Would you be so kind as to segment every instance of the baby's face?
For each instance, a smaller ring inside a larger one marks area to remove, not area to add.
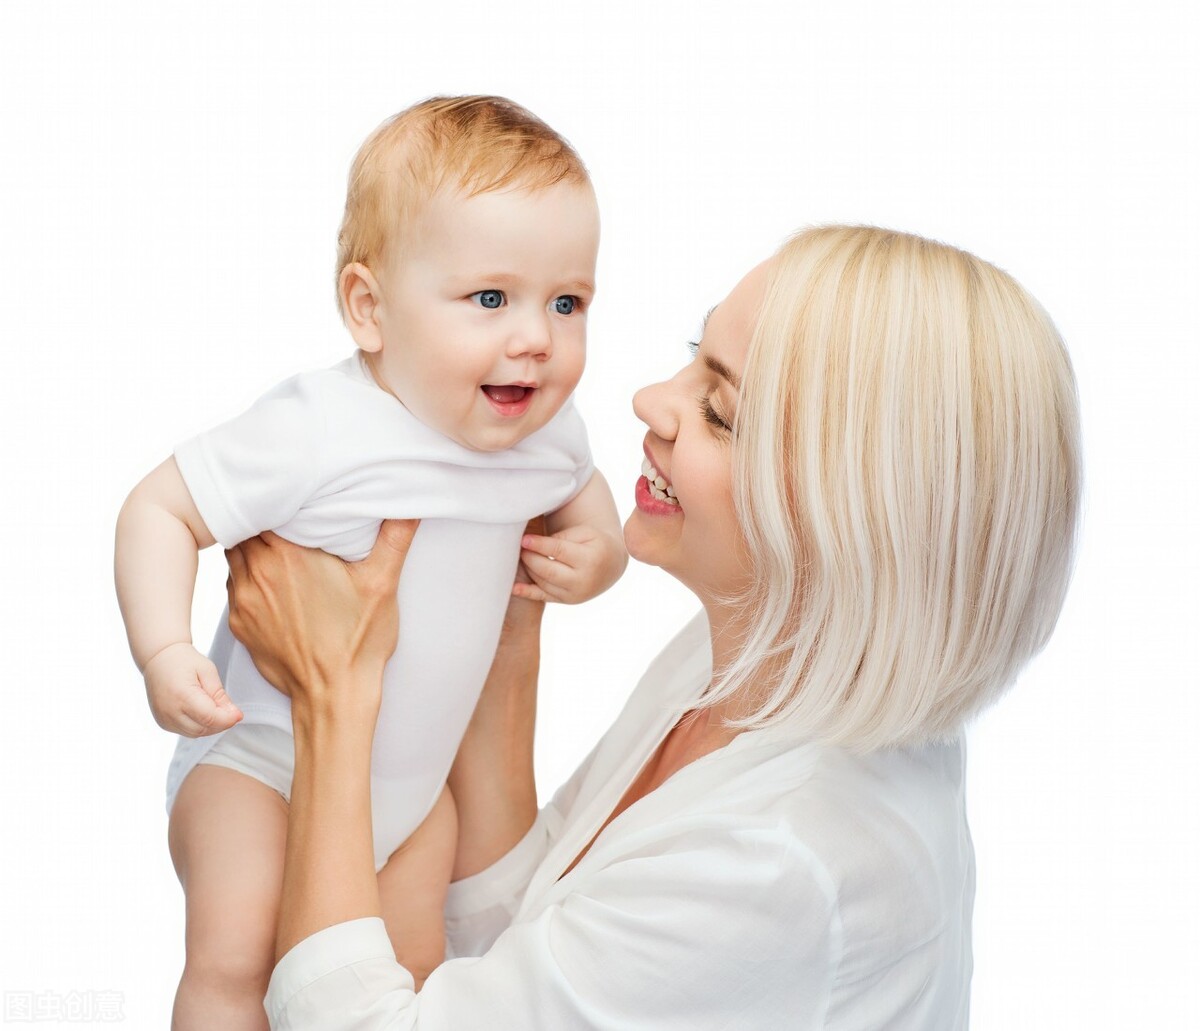
[[[573,392],[585,366],[586,312],[593,296],[599,229],[597,206],[589,185],[561,184],[542,190],[488,193],[467,197],[455,192],[438,194],[397,253],[392,255],[377,278],[382,295],[377,313],[383,342],[382,351],[370,356],[375,375],[417,418],[468,448],[489,452],[507,448],[545,425]]]

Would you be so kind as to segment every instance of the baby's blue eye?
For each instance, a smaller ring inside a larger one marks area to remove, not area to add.
[[[577,300],[574,296],[564,295],[557,298],[554,303],[555,311],[560,314],[568,315],[573,313],[577,304]]]
[[[486,309],[496,309],[502,306],[505,302],[505,298],[503,292],[496,290],[485,290],[471,294],[471,299],[475,301],[482,307]]]

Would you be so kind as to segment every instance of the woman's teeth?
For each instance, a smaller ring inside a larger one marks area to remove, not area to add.
[[[675,495],[674,488],[663,478],[645,457],[642,464],[642,474],[647,478],[649,490],[652,496],[669,504],[676,505],[680,504]]]

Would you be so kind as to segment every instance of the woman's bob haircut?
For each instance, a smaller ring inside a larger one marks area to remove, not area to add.
[[[800,231],[772,259],[765,299],[748,351],[733,444],[734,495],[753,563],[753,586],[738,602],[747,614],[747,642],[735,665],[720,671],[706,702],[713,705],[754,682],[754,712],[730,724],[750,729],[777,725],[860,752],[951,737],[968,717],[996,698],[1047,641],[1058,618],[1071,572],[1080,506],[1081,470],[1076,387],[1067,352],[1047,313],[1010,275],[968,253],[923,238],[871,227],[829,226]]]

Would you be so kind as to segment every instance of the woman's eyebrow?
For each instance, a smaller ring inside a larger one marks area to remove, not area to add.
[[[711,371],[727,380],[736,390],[740,391],[740,377],[732,371],[729,367],[719,360],[706,354],[703,359],[705,364]],[[709,320],[718,305],[713,305],[704,316],[701,329],[701,337],[706,330]]]
[[[718,359],[706,354],[704,358],[705,365],[713,372],[727,380],[735,389],[740,391],[740,377],[735,373],[726,365]]]

